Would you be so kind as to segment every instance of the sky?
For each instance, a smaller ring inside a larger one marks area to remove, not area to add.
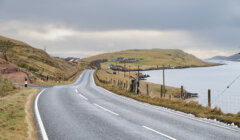
[[[42,49],[46,48],[48,53],[54,56],[66,57],[71,56],[82,58],[102,53],[131,49],[150,49],[154,48],[169,49],[180,49],[203,59],[218,55],[231,55],[240,51],[240,0],[0,0],[0,35],[23,41],[34,47]]]

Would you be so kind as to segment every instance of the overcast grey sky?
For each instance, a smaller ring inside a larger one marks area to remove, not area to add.
[[[180,49],[193,54],[201,58],[205,58],[217,55],[229,55],[240,51],[240,0],[0,0],[0,35],[23,41],[35,47],[43,49],[45,45],[49,54],[56,56],[71,56],[84,57],[101,53],[130,49],[140,49],[163,48]]]

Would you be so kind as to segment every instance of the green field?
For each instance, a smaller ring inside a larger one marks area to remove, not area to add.
[[[190,54],[184,52],[180,50],[172,49],[140,49],[142,50],[135,49],[137,50],[127,50],[118,52],[108,53],[98,55],[87,58],[80,60],[83,61],[90,62],[99,59],[106,59],[109,61],[101,64],[102,68],[105,68],[109,66],[109,64],[116,64],[124,66],[124,63],[120,63],[113,60],[119,57],[124,57],[125,59],[130,58],[135,58],[139,61],[138,62],[132,63],[126,63],[126,67],[132,69],[136,69],[138,65],[140,65],[140,69],[154,69],[162,67],[164,64],[166,68],[167,67],[171,66],[172,67],[192,67],[205,66],[209,66],[216,65],[216,64],[204,62],[196,57]]]

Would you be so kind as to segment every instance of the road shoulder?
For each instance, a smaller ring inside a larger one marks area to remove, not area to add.
[[[4,97],[0,97],[1,101],[0,106],[1,109],[0,114],[0,139],[4,139],[8,140],[13,139],[34,139],[33,134],[31,131],[31,125],[34,129],[34,124],[30,123],[32,111],[31,100],[33,100],[35,95],[39,92],[39,90],[35,88],[26,88],[20,87],[10,92],[5,96]],[[30,137],[30,132],[32,133]]]

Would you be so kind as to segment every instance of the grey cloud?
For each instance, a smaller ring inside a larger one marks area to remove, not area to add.
[[[239,37],[240,35],[240,1],[236,0],[152,0],[66,0],[0,0],[0,22],[15,21],[25,22],[29,24],[38,25],[31,28],[37,32],[44,33],[48,31],[40,26],[42,25],[53,24],[60,27],[64,26],[77,31],[88,31],[125,30],[133,30],[131,29],[144,30],[171,31],[180,31],[189,33],[192,38],[192,42],[177,46],[176,43],[172,45],[170,40],[169,44],[160,42],[150,42],[153,40],[146,40],[136,39],[135,42],[128,40],[120,41],[122,40],[107,39],[86,39],[71,37],[63,42],[42,42],[28,39],[23,37],[19,37],[35,45],[40,47],[46,44],[52,52],[57,49],[64,52],[66,45],[72,51],[79,49],[83,51],[110,51],[133,48],[155,48],[159,47],[164,48],[174,48],[185,49],[189,48],[214,49],[226,50],[228,49],[237,50],[240,43]],[[17,31],[18,25],[7,31],[2,29],[1,31],[6,31],[5,33],[12,34]]]
[[[66,24],[70,24],[76,28],[88,30],[95,30],[128,29],[136,28],[139,29],[180,29],[187,29],[191,30],[193,29],[210,28],[216,26],[223,26],[232,20],[239,18],[239,16],[234,18],[231,8],[234,3],[230,1],[228,2],[221,0],[200,0],[202,1],[194,0],[173,0],[169,1],[165,0],[123,0],[119,1],[113,0],[98,0],[94,1],[90,0],[72,0],[68,1],[52,0],[43,0],[39,1],[35,0],[10,0],[4,3],[4,7],[1,11],[3,17],[23,20],[22,19],[39,22],[61,22]],[[228,19],[229,16],[235,19]]]

